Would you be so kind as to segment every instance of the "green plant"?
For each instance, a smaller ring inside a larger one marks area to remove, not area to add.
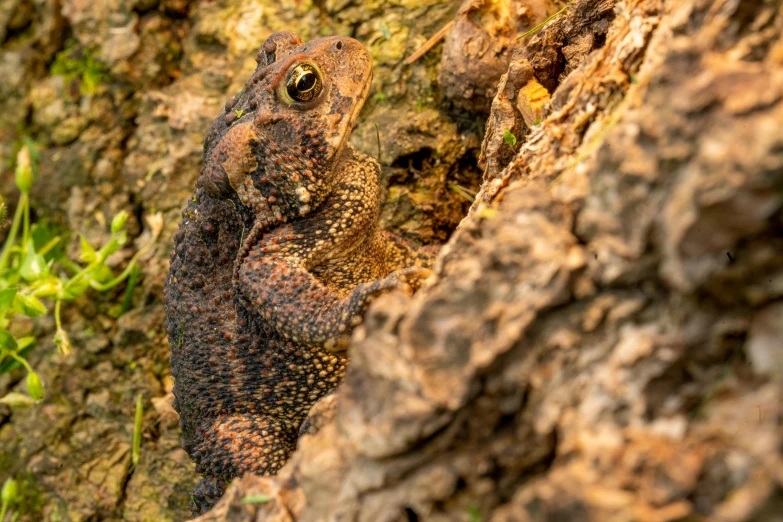
[[[143,409],[142,394],[138,393],[136,399],[136,406],[134,420],[134,427],[132,447],[132,461],[133,467],[137,465],[140,459],[140,453],[142,429],[143,417]]]
[[[382,34],[387,41],[391,40],[391,34],[387,25],[385,21],[381,21],[380,25],[380,29]]]
[[[8,477],[3,485],[0,494],[2,502],[0,506],[0,522],[24,520],[42,520],[41,513],[44,503],[44,498],[33,473],[28,470]]]
[[[0,509],[0,522],[4,519],[8,508],[16,502],[18,494],[18,486],[16,481],[9,477],[5,482],[2,488],[2,492],[0,494],[0,499],[2,502]]]
[[[475,124],[476,128],[479,138],[480,141],[483,142],[485,135],[485,129],[484,122],[480,117],[476,117]]]
[[[537,32],[545,26],[551,21],[566,11],[570,6],[573,1],[574,0],[561,9],[528,31],[516,37],[517,41],[518,40]]]
[[[379,128],[377,124],[375,124],[376,136],[378,152],[377,156],[377,160],[380,165],[381,162],[381,153],[382,151],[381,146],[380,133]]]
[[[471,202],[475,201],[476,191],[472,192],[472,191],[458,184],[448,184],[448,188],[452,190],[465,199]]]
[[[80,48],[74,40],[67,42],[65,49],[57,53],[50,69],[52,75],[64,76],[68,82],[79,80],[80,90],[83,95],[90,95],[95,94],[100,84],[105,83],[109,80],[108,70],[104,64],[95,57],[92,51]]]
[[[38,175],[38,158],[31,140],[26,140],[18,152],[15,171],[16,184],[21,193],[8,234],[0,254],[0,373],[7,372],[16,365],[22,365],[27,371],[26,382],[30,398],[14,391],[0,400],[13,406],[22,406],[44,399],[44,383],[25,358],[35,343],[35,338],[29,336],[17,337],[12,333],[14,320],[20,316],[35,318],[53,311],[56,327],[54,341],[60,353],[67,354],[71,352],[71,343],[61,321],[61,303],[71,301],[87,292],[90,288],[100,291],[111,290],[133,273],[138,257],[146,247],[139,250],[122,273],[116,278],[106,263],[107,259],[128,241],[125,229],[128,216],[123,210],[112,219],[110,240],[98,250],[81,235],[81,250],[79,262],[70,260],[66,255],[62,237],[44,225],[30,223],[30,208],[29,193]],[[5,213],[5,204],[0,199],[0,214]],[[44,304],[44,300],[53,302],[53,307]]]
[[[243,504],[261,504],[269,502],[270,498],[268,496],[261,494],[257,495],[253,495],[249,496],[243,498],[241,502]]]

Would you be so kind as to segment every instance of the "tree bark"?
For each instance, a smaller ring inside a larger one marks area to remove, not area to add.
[[[291,462],[275,477],[246,477],[235,482],[219,505],[199,520],[520,521],[569,520],[692,520],[749,521],[776,520],[783,508],[781,400],[783,368],[783,15],[779,1],[701,0],[640,0],[591,2],[582,0],[549,24],[515,57],[494,103],[485,143],[487,172],[475,204],[439,256],[433,279],[412,298],[391,294],[378,300],[353,338],[349,375],[328,406],[314,413],[314,434],[303,437]],[[530,122],[532,81],[552,96],[540,109],[543,117]],[[511,155],[502,140],[511,121],[519,134]],[[241,498],[259,493],[269,497],[268,503],[242,504]],[[510,163],[490,161],[506,153]]]

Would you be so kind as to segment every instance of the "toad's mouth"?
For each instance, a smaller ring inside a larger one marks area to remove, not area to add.
[[[361,91],[352,105],[351,111],[341,132],[338,138],[335,157],[339,157],[342,153],[355,126],[356,122],[369,94],[372,81],[372,73],[370,73]]]

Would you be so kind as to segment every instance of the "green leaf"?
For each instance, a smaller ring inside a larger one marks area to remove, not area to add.
[[[80,278],[74,282],[67,283],[67,289],[64,289],[63,293],[61,297],[64,300],[70,300],[85,293],[86,289],[90,286],[89,285],[90,278],[85,276]]]
[[[34,294],[38,297],[46,297],[59,296],[62,292],[62,284],[60,279],[51,276],[44,279],[38,280],[30,286],[34,289]]]
[[[15,392],[9,392],[7,395],[0,399],[0,403],[5,404],[13,408],[32,407],[36,402],[29,396],[21,393]]]
[[[80,234],[81,245],[80,260],[87,263],[90,263],[94,261],[98,258],[97,253],[92,246],[82,234]]]
[[[51,66],[50,71],[52,75],[63,75],[68,83],[79,80],[81,95],[94,95],[100,85],[110,80],[107,67],[93,55],[91,50],[83,48],[73,39],[65,43],[65,49],[56,54],[54,62]]]
[[[20,362],[15,359],[11,357],[7,357],[3,361],[0,357],[0,374],[6,373],[12,369],[22,366]],[[33,349],[33,343],[27,344],[22,348],[21,345],[21,339],[16,341],[19,346],[16,351],[16,354],[20,357],[26,357],[29,352]]]
[[[109,267],[105,265],[100,265],[92,271],[90,275],[90,279],[94,281],[99,283],[103,283],[110,280],[114,277],[113,273]]]
[[[54,225],[50,223],[39,223],[34,224],[31,228],[31,236],[34,244],[35,250],[44,256],[47,261],[62,259],[65,255],[65,250],[63,238],[61,236],[61,231]]]
[[[129,216],[128,214],[124,209],[117,214],[113,217],[111,224],[111,229],[112,233],[119,233],[123,231]]]
[[[126,232],[122,231],[121,233],[115,234],[109,242],[100,250],[100,254],[102,259],[106,259],[113,254],[126,242],[127,238]]]
[[[248,496],[243,498],[241,502],[244,504],[260,504],[269,502],[270,498],[268,496],[260,494],[261,495],[254,495]]]
[[[516,145],[517,141],[516,136],[509,131],[511,130],[506,129],[503,134],[503,138],[505,143],[510,147],[514,147]]]
[[[28,317],[34,318],[46,314],[47,309],[43,303],[35,297],[16,293],[17,294],[14,299],[13,307],[15,311]]]
[[[19,151],[17,157],[17,162],[15,172],[16,185],[23,194],[28,194],[35,181],[32,164],[32,160],[29,147],[25,145]]]
[[[391,40],[391,34],[387,25],[385,21],[381,21],[380,25],[380,29],[382,34],[387,41]]]
[[[570,5],[570,3],[552,15],[539,24],[534,27],[530,30],[516,37],[517,41],[518,40],[525,37],[530,35],[536,32],[542,28],[546,25],[552,20],[564,12]]]
[[[126,287],[123,295],[123,299],[121,304],[121,308],[117,317],[118,317],[131,309],[132,303],[133,293],[137,283],[138,279],[141,274],[141,268],[135,263],[130,273]]]
[[[471,193],[471,191],[457,184],[449,184],[448,187],[467,200],[471,202],[475,201],[476,193]]]
[[[32,336],[22,337],[23,338],[16,339],[17,345],[17,350],[21,352],[36,342],[36,338]]]
[[[28,391],[31,397],[37,402],[43,400],[44,396],[43,382],[38,374],[34,372],[28,372],[26,380]]]
[[[4,271],[0,276],[3,284],[7,287],[16,287],[20,284],[21,278],[18,273],[17,269],[12,268]]]
[[[116,303],[111,305],[106,312],[108,316],[114,319],[118,319],[122,314],[122,303]]]
[[[11,287],[0,290],[0,314],[4,313],[7,309],[13,306],[14,298],[17,293],[17,287]]]
[[[143,414],[143,409],[142,394],[138,393],[136,399],[136,405],[134,423],[134,429],[132,445],[132,463],[134,466],[139,463],[142,430]]]
[[[5,506],[11,505],[15,503],[17,499],[19,490],[17,482],[13,479],[10,476],[5,482],[0,493],[0,499],[2,500],[2,504]]]
[[[23,279],[30,281],[35,281],[48,276],[49,268],[43,256],[35,252],[34,246],[32,241],[28,241],[24,260],[19,270],[19,272]]]
[[[0,330],[0,351],[5,352],[12,352],[17,350],[18,344],[15,338],[8,331],[4,330]]]

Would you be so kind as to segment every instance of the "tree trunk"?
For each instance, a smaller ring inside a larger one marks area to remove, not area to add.
[[[701,0],[580,1],[548,24],[514,60],[494,102],[484,146],[487,171],[475,204],[439,256],[433,279],[412,298],[391,294],[378,300],[353,338],[349,375],[332,399],[337,407],[314,414],[314,434],[303,437],[293,458],[277,477],[238,479],[215,510],[198,520],[520,521],[571,520],[619,521],[718,520],[777,520],[783,510],[782,414],[783,342],[783,15],[779,1]],[[240,503],[245,496],[268,495],[266,503]]]

